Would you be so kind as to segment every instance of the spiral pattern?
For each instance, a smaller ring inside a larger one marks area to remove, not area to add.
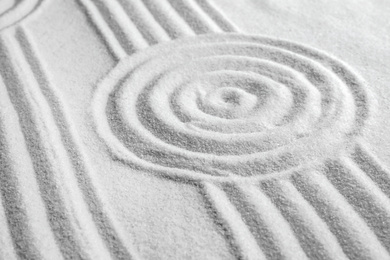
[[[263,178],[273,173],[281,172],[334,155],[341,149],[345,149],[354,137],[359,134],[368,115],[367,94],[362,80],[344,63],[320,51],[290,42],[262,37],[237,34],[194,36],[157,46],[135,55],[120,63],[98,87],[94,101],[94,113],[98,131],[114,155],[122,161],[156,172],[187,179],[222,179]]]

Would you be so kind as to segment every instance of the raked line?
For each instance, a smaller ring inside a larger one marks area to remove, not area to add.
[[[325,172],[327,177],[332,183],[354,208],[364,220],[370,228],[376,235],[386,249],[390,252],[390,200],[372,180],[368,177],[366,173],[361,170],[351,159],[346,156],[336,161],[331,161],[326,164]]]
[[[127,54],[117,39],[114,33],[105,21],[102,15],[99,10],[94,3],[90,0],[78,0],[79,5],[81,9],[85,12],[92,25],[97,33],[104,42],[108,48],[114,58],[119,61],[121,59],[127,56]]]
[[[348,156],[338,161],[329,161],[324,172],[315,171],[295,174],[291,180],[283,180],[260,184],[259,187],[251,185],[237,185],[233,189],[236,193],[232,194],[223,189],[220,185],[209,182],[202,182],[203,193],[218,215],[216,220],[222,221],[227,237],[239,259],[260,259],[272,256],[271,248],[275,254],[292,259],[316,258],[321,259],[344,259],[348,258],[375,259],[384,259],[388,257],[390,224],[389,200],[383,192],[389,196],[390,175],[359,146],[350,160]],[[213,4],[206,0],[176,1],[172,0],[160,1],[143,0],[110,2],[103,0],[99,0],[97,6],[100,12],[95,14],[92,20],[107,32],[105,39],[113,33],[125,52],[130,54],[149,45],[181,37],[213,32],[215,33],[239,31]],[[130,47],[125,45],[122,38],[131,45]],[[251,214],[244,214],[246,210],[250,210]],[[79,0],[86,3],[90,0]],[[259,229],[260,224],[264,230]],[[265,231],[267,236],[262,236]]]
[[[316,212],[315,208],[309,203],[289,180],[283,179],[281,180],[275,180],[263,183],[262,187],[265,192],[280,211],[283,216],[289,223],[307,256],[311,259],[348,259],[337,240],[336,236],[331,232],[325,222]]]
[[[83,195],[79,189],[75,189],[78,185],[78,181],[75,176],[73,167],[61,140],[61,135],[57,126],[50,107],[41,91],[37,78],[26,59],[23,44],[15,39],[12,31],[3,36],[1,40],[4,51],[5,68],[3,69],[6,79],[6,87],[19,117],[27,117],[20,120],[22,131],[25,137],[27,148],[31,156],[32,163],[35,170],[41,196],[45,204],[50,225],[62,254],[66,257],[94,259],[108,259],[110,255],[103,242],[96,228],[92,217],[84,200]]]
[[[99,195],[96,189],[97,182],[93,181],[93,170],[79,139],[75,126],[72,124],[65,105],[61,100],[58,90],[51,84],[47,74],[47,70],[39,57],[39,53],[33,43],[34,42],[25,29],[21,26],[17,31],[16,37],[24,48],[23,50],[26,58],[35,74],[43,94],[52,109],[53,116],[60,131],[63,144],[68,154],[74,169],[74,173],[79,184],[79,187],[83,194],[96,225],[101,235],[114,258],[119,259],[134,259],[136,255],[135,250],[124,243],[124,241],[129,240],[122,232],[112,215],[111,211],[107,209],[108,205]]]
[[[266,259],[266,256],[258,245],[253,235],[247,227],[243,220],[241,215],[233,205],[223,190],[216,185],[206,181],[201,184],[202,192],[207,200],[211,205],[216,214],[214,219],[222,224],[224,231],[229,234],[227,236],[228,241],[232,247],[233,252],[238,259],[253,260],[262,259]]]
[[[140,32],[150,45],[156,44],[162,42],[171,40],[170,36],[169,36],[165,30],[159,23],[156,19],[154,15],[150,12],[142,0],[135,0],[131,1],[125,0],[118,0],[124,10],[136,25]]]
[[[250,223],[249,219],[256,219],[251,223],[261,223],[268,231],[270,239],[275,245],[273,246],[278,249],[278,253],[282,258],[289,259],[308,259],[300,244],[290,224],[286,220],[269,196],[268,196],[257,186],[248,184],[242,185],[236,185],[241,198],[243,198],[236,204],[247,204],[249,209],[252,209],[250,214],[242,214],[242,217],[248,219],[247,223]],[[253,235],[259,239],[263,238],[260,230],[254,230]],[[237,196],[237,193],[230,193],[232,198]],[[269,247],[264,247],[263,252],[268,251]],[[256,228],[256,226],[246,225],[251,228]],[[268,256],[272,258],[272,253]]]
[[[291,259],[318,258],[329,259],[389,259],[390,239],[390,220],[389,197],[390,175],[363,146],[358,145],[353,154],[326,163],[324,171],[300,172],[293,175],[290,180],[282,180],[255,185],[235,185],[233,194],[223,189],[223,185],[205,181],[201,183],[202,192],[216,213],[216,220],[220,221],[237,258],[246,259],[264,259],[271,256],[270,248],[279,255]],[[38,176],[39,185],[50,216],[64,217],[64,221],[59,224],[60,231],[56,230],[54,220],[50,218],[50,223],[60,248],[66,256],[85,256],[89,258],[101,257],[128,258],[136,255],[133,249],[125,248],[121,242],[123,238],[111,217],[103,211],[104,207],[98,198],[92,182],[89,178],[91,170],[74,131],[57,94],[47,79],[38,76],[44,74],[26,32],[21,29],[17,33],[18,42],[10,38],[1,41],[18,47],[7,48],[15,53],[5,55],[18,70],[10,73],[15,82],[26,82],[19,70],[27,75],[29,83],[34,82],[31,87],[34,91],[23,88],[19,89],[23,84],[15,84],[12,89],[7,85],[13,103],[19,103],[16,107],[18,114],[27,113],[35,123],[20,122],[35,169],[45,168],[46,176]],[[207,0],[192,0],[180,2],[170,0],[162,1],[138,0],[132,1],[78,0],[93,25],[117,60],[154,44],[180,37],[213,32],[217,33],[239,31],[236,27]],[[96,226],[80,232],[75,221],[84,216],[88,216],[84,223],[95,223]],[[70,191],[69,186],[79,185],[81,191],[71,194],[68,202],[66,192]],[[261,223],[270,239],[261,236],[263,231],[247,223]],[[93,205],[73,205],[72,202],[84,200]],[[43,154],[36,154],[35,148],[42,148]],[[6,189],[2,188],[2,196],[7,200]],[[69,236],[63,236],[63,230],[70,230]],[[30,255],[34,256],[35,247],[31,246]],[[60,184],[59,190],[53,188],[55,183]],[[113,234],[121,239],[108,239]],[[15,240],[16,231],[9,231]],[[63,176],[67,172],[75,172],[70,176]],[[254,214],[244,214],[245,208]],[[63,165],[64,172],[55,165]],[[106,222],[113,226],[106,229]],[[66,215],[73,210],[74,216]],[[53,180],[47,173],[54,174]],[[17,56],[18,62],[11,59]],[[57,158],[50,157],[52,152]],[[10,181],[14,186],[16,181]]]
[[[26,147],[31,156],[31,164],[36,172],[43,171],[37,178],[38,184],[47,216],[49,223],[61,252],[67,257],[108,258],[108,253],[102,243],[101,238],[114,258],[132,259],[136,254],[133,249],[126,248],[122,243],[125,237],[120,231],[109,212],[103,212],[104,207],[98,199],[94,187],[89,179],[91,170],[78,142],[77,137],[58,95],[44,74],[44,70],[31,41],[24,28],[19,26],[16,34],[3,37],[4,46],[8,45],[5,55],[14,68],[7,68],[13,72],[7,74],[7,88],[17,113],[33,120],[22,119],[21,128],[26,140]],[[147,1],[135,1],[136,10],[129,8],[129,2],[78,0],[79,4],[86,13],[97,31],[106,43],[110,51],[117,60],[152,44],[183,35],[194,35],[194,24],[182,18],[170,3],[166,2],[155,8]],[[38,237],[32,239],[24,232],[29,232],[28,228],[18,231],[11,231],[14,240],[19,237],[26,239],[24,249],[16,252],[29,254],[27,258],[37,258],[57,255],[56,258],[60,258],[59,253],[47,252],[37,253],[42,246],[31,245],[31,251],[25,250],[30,242],[43,240]],[[203,32],[222,31],[207,15],[194,1],[189,4],[185,4],[187,12],[195,12],[191,19],[203,23],[202,28],[195,28]],[[131,15],[138,12],[144,17],[148,15],[153,18],[148,21],[150,30],[146,32],[142,24]],[[78,182],[81,190],[68,194]],[[74,205],[74,201],[81,201],[85,198],[88,204]],[[164,25],[158,23],[159,16],[167,19],[160,20]],[[94,222],[83,216],[93,217]],[[95,223],[98,227],[90,227],[91,223]],[[23,227],[19,223],[11,227]],[[16,216],[8,217],[18,221]],[[31,220],[27,219],[20,223],[26,223]],[[30,89],[25,88],[27,81]],[[68,177],[67,172],[74,172]],[[36,229],[31,234],[36,235]],[[47,143],[44,139],[51,139]],[[31,213],[25,214],[29,218]],[[58,247],[52,245],[53,250]],[[11,80],[13,87],[9,86]]]
[[[383,165],[380,161],[371,151],[368,144],[363,142],[359,141],[356,145],[354,150],[352,154],[352,159],[358,166],[360,168],[370,177],[381,190],[384,193],[390,198],[390,172],[385,165]]]
[[[204,33],[239,32],[238,28],[233,25],[214,5],[203,0],[176,1],[166,0],[161,1],[141,0],[128,1],[122,0],[98,0],[94,1],[88,0],[78,0],[80,7],[84,10],[95,29],[115,58],[119,60],[130,54],[154,44],[185,36],[195,35]]]
[[[210,33],[212,32],[219,33],[223,32],[222,28],[220,28],[216,22],[209,16],[203,10],[198,4],[195,0],[182,1],[168,0],[171,5],[182,18],[192,27],[193,31],[197,34]]]
[[[390,255],[383,246],[373,230],[369,227],[367,223],[343,195],[327,177],[327,173],[320,171],[311,171],[292,175],[292,182],[297,189],[312,206],[320,217],[325,221],[331,231],[336,237],[345,254],[351,259],[389,259]]]
[[[231,22],[229,18],[218,9],[215,5],[210,2],[210,0],[195,0],[207,15],[212,18],[215,22],[224,32],[240,32],[240,29],[232,22]]]
[[[0,189],[1,195],[0,199],[1,217],[0,237],[1,242],[0,259],[17,259],[17,257],[28,259],[49,259],[47,255],[57,256],[61,260],[61,255],[58,250],[51,232],[44,232],[50,228],[43,204],[39,195],[38,186],[35,179],[35,173],[32,167],[31,161],[24,142],[24,138],[20,130],[18,119],[23,121],[24,117],[19,117],[13,108],[3,80],[4,75],[1,72],[0,81],[0,125]],[[4,55],[1,51],[0,56],[0,66],[3,68]],[[51,247],[44,252],[40,250],[44,244]]]
[[[339,159],[325,162],[323,170],[315,170],[296,172],[286,179],[265,181],[258,185],[242,184],[216,184],[206,181],[202,182],[202,193],[212,206],[214,219],[218,223],[223,223],[224,229],[228,230],[226,237],[234,249],[241,253],[237,258],[248,259],[254,259],[271,258],[276,256],[291,259],[389,259],[390,199],[366,173],[348,156],[343,156]],[[364,148],[358,145],[357,149],[360,153]],[[367,152],[363,152],[366,159],[370,156]],[[370,158],[372,167],[374,159]]]

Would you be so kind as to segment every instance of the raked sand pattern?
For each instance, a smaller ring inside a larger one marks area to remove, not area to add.
[[[390,259],[390,173],[371,151],[362,139],[365,125],[371,120],[375,93],[371,93],[369,86],[353,68],[329,54],[303,44],[256,35],[245,35],[208,0],[175,1],[129,0],[77,0],[77,5],[118,64],[97,83],[90,98],[90,114],[95,134],[111,160],[127,168],[129,176],[141,170],[157,180],[168,180],[196,189],[203,198],[203,204],[215,224],[209,227],[223,236],[233,257],[239,259]],[[6,1],[0,7],[0,259],[144,259],[137,244],[132,242],[136,235],[126,233],[107,200],[90,156],[74,123],[67,101],[58,89],[27,25],[45,11],[51,1]]]

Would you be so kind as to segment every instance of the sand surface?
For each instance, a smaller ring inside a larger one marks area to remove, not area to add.
[[[390,138],[388,123],[390,119],[390,21],[390,3],[385,1],[229,0],[0,0],[0,259],[323,259],[390,259]]]

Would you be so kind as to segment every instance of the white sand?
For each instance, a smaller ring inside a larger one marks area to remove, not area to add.
[[[388,18],[390,4],[383,1],[330,1],[128,0],[2,0],[0,7],[0,259],[390,259],[390,148],[387,122],[390,118],[389,96],[390,24]]]

